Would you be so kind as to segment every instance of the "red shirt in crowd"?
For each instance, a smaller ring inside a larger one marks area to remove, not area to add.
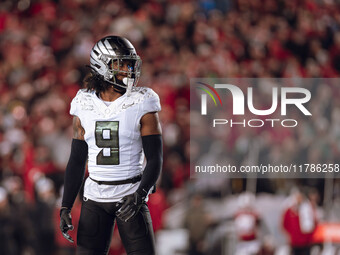
[[[295,207],[289,207],[285,212],[283,218],[283,227],[286,231],[290,239],[290,243],[292,247],[303,247],[311,245],[312,237],[314,231],[308,232],[309,233],[305,233],[301,230],[300,223],[300,218],[298,209]]]

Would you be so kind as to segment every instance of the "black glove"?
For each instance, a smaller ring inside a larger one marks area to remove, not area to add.
[[[125,196],[118,204],[119,207],[120,205],[120,209],[116,212],[116,216],[121,220],[127,222],[137,214],[141,207],[144,202],[146,196],[143,196],[136,192],[135,193]]]
[[[60,211],[60,228],[63,235],[69,242],[73,243],[74,241],[70,235],[68,233],[69,230],[73,230],[74,228],[73,224],[72,226],[72,222],[71,213],[70,215],[71,210],[67,208],[63,207]]]

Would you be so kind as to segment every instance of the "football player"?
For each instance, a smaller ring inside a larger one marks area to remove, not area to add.
[[[84,183],[84,194],[77,236],[77,254],[92,255],[103,255],[108,253],[114,225],[116,223],[127,254],[142,255],[155,254],[154,236],[150,214],[147,206],[146,201],[160,173],[162,164],[162,144],[161,129],[157,112],[161,109],[159,97],[152,89],[144,87],[136,87],[141,71],[141,60],[134,47],[127,39],[117,36],[107,36],[98,41],[91,50],[90,63],[91,73],[84,79],[86,88],[79,91],[71,103],[70,113],[73,117],[73,127],[74,133],[69,161],[66,168],[64,184],[64,191],[60,216],[60,228],[65,238],[73,242],[68,231],[73,229],[71,218],[71,210],[82,183],[87,161],[89,176]],[[146,165],[143,171],[144,154],[146,159]]]

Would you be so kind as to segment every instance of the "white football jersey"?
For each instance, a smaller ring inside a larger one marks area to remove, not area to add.
[[[88,92],[84,89],[79,90],[77,94],[71,103],[70,114],[78,117],[85,132],[84,138],[88,145],[88,170],[90,178],[100,181],[112,181],[129,179],[142,173],[144,155],[142,149],[142,143],[140,131],[140,121],[143,115],[150,112],[157,112],[161,109],[159,97],[152,89],[144,87],[134,87],[129,97],[125,94],[109,104],[108,106],[98,97],[94,91]],[[100,185],[88,178],[86,181],[84,189],[84,196],[92,200],[100,202],[111,202],[120,200],[124,196],[137,190],[140,183],[119,185]]]

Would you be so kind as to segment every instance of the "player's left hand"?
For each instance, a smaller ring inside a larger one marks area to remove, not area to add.
[[[116,212],[116,216],[121,220],[126,222],[133,218],[138,212],[140,209],[145,199],[146,198],[142,196],[138,193],[136,192],[134,193],[126,196],[118,203],[122,205],[121,206],[120,209]]]

